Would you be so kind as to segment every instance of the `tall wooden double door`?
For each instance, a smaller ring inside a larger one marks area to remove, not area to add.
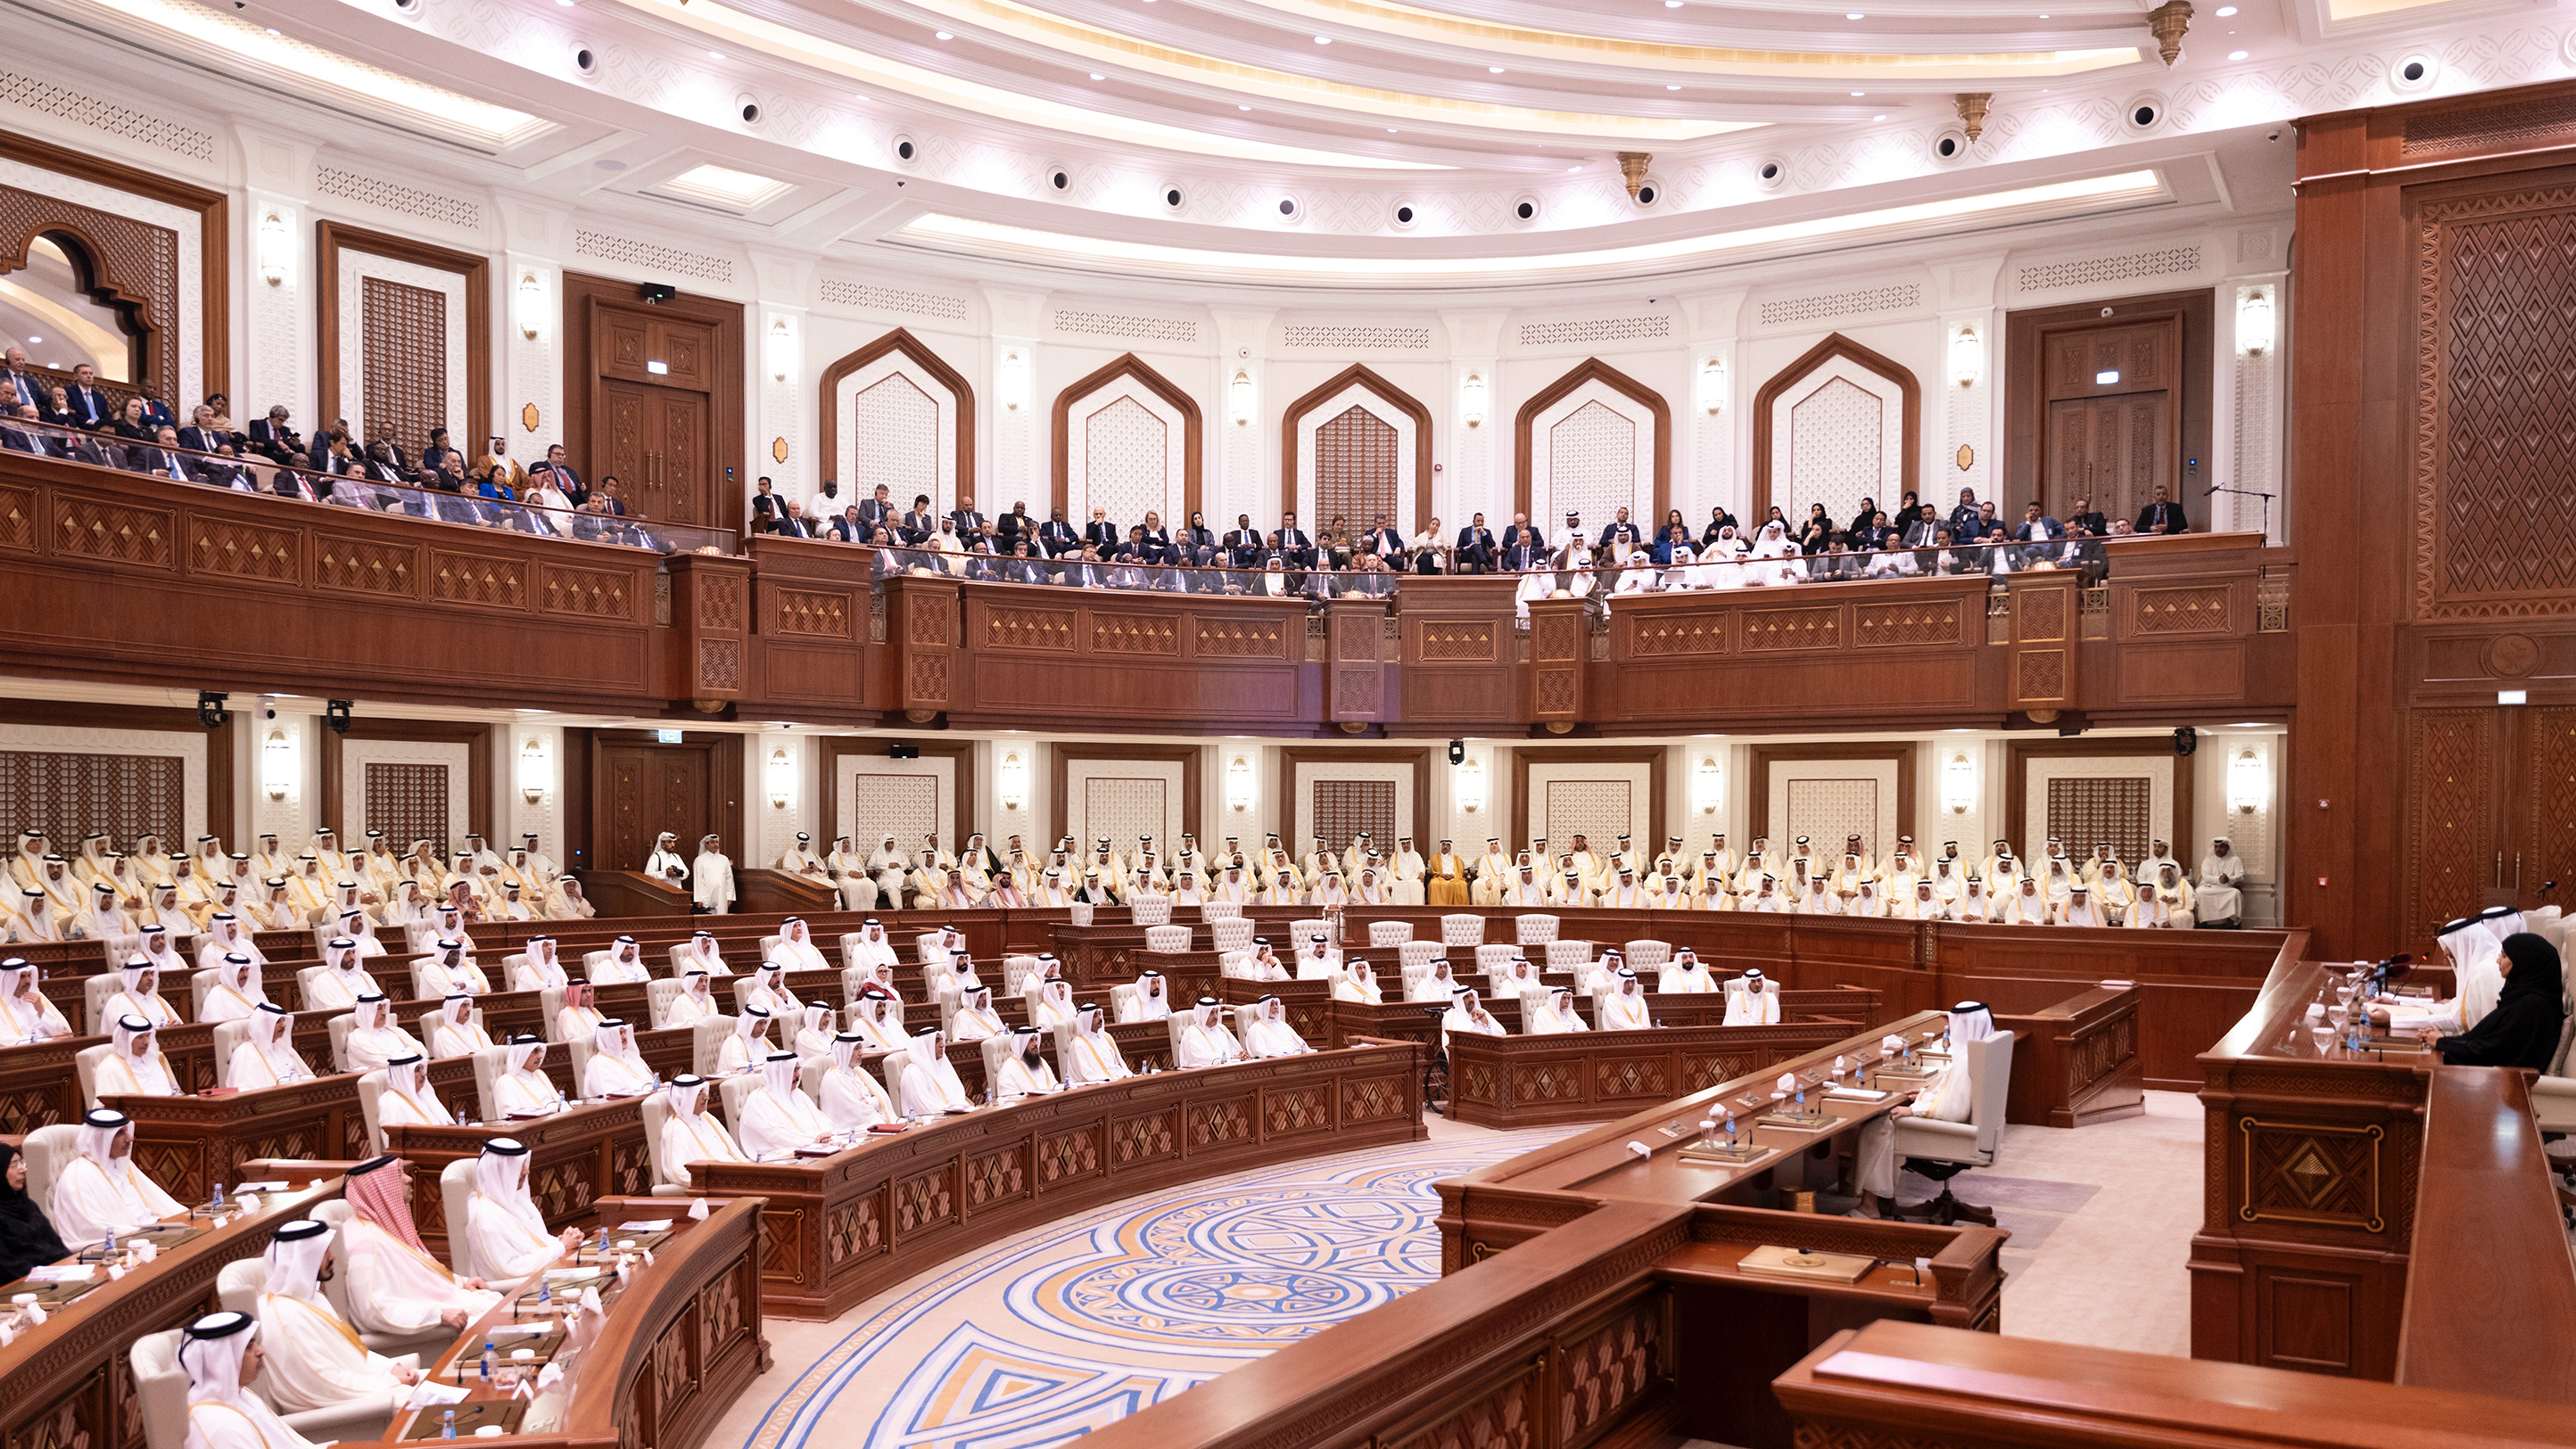
[[[2168,496],[2181,502],[2177,458],[2180,433],[2180,318],[2166,317],[2131,324],[2052,331],[2043,340],[2044,415],[2042,505],[2051,516],[2067,517],[2080,499],[2108,519],[2135,518],[2162,483],[2172,490]]]
[[[744,509],[741,467],[744,310],[740,304],[679,294],[648,302],[635,284],[569,274],[566,279],[566,438],[584,475],[596,484],[614,476],[630,513],[658,522],[739,529]]]
[[[747,864],[741,805],[744,754],[740,736],[688,733],[678,742],[664,742],[643,731],[602,731],[587,737],[596,754],[589,814],[593,851],[588,860],[595,868],[617,871],[641,871],[660,832],[672,832],[684,859],[695,855],[701,837],[713,830],[740,864]]]

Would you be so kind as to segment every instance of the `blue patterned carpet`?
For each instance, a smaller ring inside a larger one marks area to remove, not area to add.
[[[915,1281],[835,1327],[847,1330],[796,1373],[745,1440],[745,1449],[804,1449],[808,1442],[868,1449],[1029,1449],[1073,1438],[1407,1292],[1438,1275],[1435,1181],[1517,1154],[1562,1134],[1543,1130],[1381,1149],[1243,1173],[1069,1219]]]

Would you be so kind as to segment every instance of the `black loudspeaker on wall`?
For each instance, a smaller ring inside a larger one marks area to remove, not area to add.
[[[2197,733],[2195,727],[2184,726],[2176,729],[2173,736],[2174,748],[2178,756],[2189,757],[2197,751]]]

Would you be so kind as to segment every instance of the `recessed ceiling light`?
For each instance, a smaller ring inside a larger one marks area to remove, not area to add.
[[[44,339],[40,336],[30,336],[26,339],[30,345],[41,345]]]
[[[1583,169],[1580,164],[1567,167],[1568,173],[1574,173],[1579,172]]]
[[[276,27],[265,27],[265,33],[272,36],[280,35],[281,31]]]
[[[1681,88],[1679,84],[1667,84],[1664,88],[1668,91],[1677,91]]]
[[[627,169],[627,165],[624,161],[612,158],[602,158],[594,161],[594,168],[610,172],[615,172]]]
[[[1867,93],[1863,91],[1853,91],[1849,94],[1854,98],[1860,98],[1865,97]]]
[[[2232,61],[2241,61],[2248,58],[2250,52],[2240,49],[2229,52],[2228,59]]]
[[[1089,79],[1095,82],[1103,81],[1105,77],[1103,73],[1094,72],[1089,74]]]
[[[1488,69],[1490,74],[1501,74],[1505,73],[1505,68],[1500,66],[1489,66]]]
[[[1882,113],[1873,116],[1873,122],[1883,122],[1886,118],[1886,114]]]
[[[1332,37],[1322,35],[1318,35],[1312,38],[1317,45],[1328,45],[1332,43]]]
[[[1240,111],[1249,111],[1253,108],[1247,103],[1237,105]]]
[[[708,56],[711,60],[720,61],[725,60],[725,54],[721,50],[708,50]]]
[[[1388,134],[1397,134],[1399,128],[1391,127],[1386,128]]]
[[[1845,19],[1852,21],[1857,21],[1866,18],[1864,13],[1860,12],[1846,12]]]
[[[2219,7],[2215,13],[2218,18],[2232,17],[2238,13],[2238,7],[2231,5]]]
[[[953,33],[943,30],[933,32],[938,40],[945,41],[953,39]]]

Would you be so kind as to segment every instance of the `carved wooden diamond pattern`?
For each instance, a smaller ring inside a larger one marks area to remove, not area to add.
[[[126,1354],[111,1355],[107,1369],[116,1443],[129,1447],[144,1444],[143,1413],[130,1359]]]
[[[1724,613],[1664,615],[1635,619],[1630,652],[1640,656],[1712,655],[1725,653],[1728,648],[1728,615]]]
[[[1514,1074],[1515,1095],[1523,1102],[1540,1102],[1579,1099],[1582,1089],[1579,1069],[1569,1064],[1535,1063],[1524,1066]]]
[[[896,1221],[899,1234],[908,1234],[925,1227],[953,1220],[955,1216],[955,1204],[948,1185],[945,1171],[941,1170],[900,1182],[896,1189]]]
[[[1114,1141],[1116,1161],[1121,1167],[1174,1154],[1176,1147],[1172,1115],[1167,1111],[1120,1121],[1115,1128]]]
[[[712,1362],[720,1351],[745,1329],[740,1280],[734,1272],[728,1272],[704,1288],[698,1299],[698,1317],[700,1325],[700,1364]]]
[[[379,544],[363,540],[324,537],[317,542],[315,582],[319,586],[391,596],[409,597],[416,593],[413,572],[415,557],[413,549]]]
[[[2250,1208],[2243,1215],[2249,1220],[2278,1215],[2352,1223],[2376,1231],[2381,1227],[2377,1176],[2379,1131],[2334,1133],[2254,1125],[2247,1133]]]
[[[610,1167],[612,1192],[618,1195],[649,1196],[655,1181],[648,1146],[639,1139],[631,1141],[612,1141]]]
[[[208,1194],[195,1143],[177,1143],[138,1141],[132,1149],[131,1161],[149,1177],[182,1202],[202,1202]]]
[[[718,576],[705,579],[697,595],[698,626],[701,630],[717,632],[736,632],[743,628],[744,611],[742,579]]]
[[[1960,643],[1960,615],[1957,601],[1859,605],[1855,610],[1854,629],[1858,648],[1947,645]]]
[[[1248,1140],[1252,1133],[1252,1121],[1243,1101],[1237,1100],[1198,1105],[1189,1111],[1192,1147],[1201,1148]]]
[[[53,1091],[38,1086],[0,1096],[0,1132],[21,1136],[39,1126],[54,1125],[60,1121],[59,1098]]]
[[[538,1168],[533,1175],[531,1196],[548,1222],[557,1222],[586,1211],[594,1198],[593,1185],[582,1169],[588,1164],[573,1162]]]
[[[343,1117],[343,1139],[341,1156],[346,1160],[357,1161],[364,1160],[370,1155],[369,1147],[362,1117],[357,1114],[349,1114]],[[421,1221],[416,1211],[415,1218],[417,1227]]]
[[[675,1406],[691,1392],[686,1319],[673,1323],[654,1344],[649,1355],[649,1374],[653,1389],[653,1410],[656,1422],[666,1424],[673,1423]]]
[[[1325,1087],[1318,1086],[1277,1091],[1268,1094],[1264,1103],[1267,1132],[1273,1136],[1322,1130],[1332,1126],[1329,1100]]]
[[[191,553],[191,568],[193,572],[292,583],[298,579],[296,548],[299,535],[291,531],[223,521],[192,519],[195,538]]]
[[[1039,1178],[1042,1186],[1070,1179],[1093,1177],[1099,1172],[1099,1151],[1092,1129],[1079,1128],[1069,1131],[1041,1136],[1038,1145]]]
[[[1007,608],[991,608],[986,613],[986,644],[990,647],[1017,648],[1066,651],[1073,649],[1073,613],[1069,611]]]
[[[826,1250],[828,1266],[865,1255],[873,1255],[881,1244],[883,1229],[880,1211],[880,1199],[873,1193],[832,1213],[827,1224]]]
[[[113,561],[167,567],[172,561],[171,517],[166,512],[106,505],[56,496],[58,528],[55,547],[58,553]]]
[[[80,1388],[67,1395],[50,1411],[31,1422],[18,1442],[26,1449],[92,1449],[95,1440],[82,1413],[88,1394],[85,1382]]]
[[[1496,1073],[1491,1066],[1481,1062],[1468,1065],[1457,1073],[1455,1079],[1456,1092],[1460,1099],[1483,1103],[1499,1103],[1500,1094]]]
[[[1103,613],[1093,616],[1092,650],[1099,653],[1142,655],[1176,655],[1178,651],[1177,635],[1171,620],[1148,616]]]
[[[1747,652],[1772,652],[1838,648],[1841,640],[1841,611],[1839,607],[1749,610],[1745,612],[1742,648]]]
[[[449,845],[450,805],[448,769],[446,765],[370,761],[365,764],[364,786],[368,828],[382,829],[389,839],[405,843],[425,839],[442,852]]]
[[[1199,657],[1230,658],[1284,658],[1286,646],[1285,630],[1276,622],[1233,620],[1199,620],[1192,650]]]
[[[1495,633],[1492,625],[1484,623],[1453,623],[1449,624],[1426,624],[1421,632],[1420,657],[1427,662],[1494,663]]]
[[[2144,858],[2157,831],[2152,809],[2152,780],[2146,777],[2110,777],[2106,778],[2058,778],[2049,780],[2046,818],[2049,836],[2066,841],[2070,857],[2089,852],[2096,843],[2108,840],[2121,860],[2133,863]]]
[[[35,503],[36,495],[31,488],[0,488],[0,547],[31,552],[36,544]]]
[[[1317,780],[1312,782],[1313,833],[1322,835],[1335,851],[1345,850],[1361,831],[1366,831],[1380,852],[1391,851],[1399,828],[1396,813],[1397,787],[1394,781],[1365,780]],[[1345,889],[1355,888],[1356,881],[1344,881]]]
[[[1658,1061],[1604,1061],[1597,1064],[1598,1095],[1604,1097],[1671,1096],[1663,1064]]]
[[[1751,1058],[1734,1054],[1711,1054],[1685,1057],[1683,1094],[1693,1093],[1740,1077],[1755,1069]]]
[[[546,569],[544,611],[556,614],[624,620],[633,617],[629,575],[613,571],[580,569],[557,566]]]
[[[2200,587],[2138,590],[2136,597],[2136,628],[2140,634],[2163,634],[2225,632],[2230,626],[2231,589],[2225,586]]]
[[[520,562],[434,550],[431,561],[432,596],[443,601],[520,609],[527,607],[527,566]]]
[[[1649,1298],[1584,1340],[1567,1347],[1564,1358],[1559,1443],[1572,1443],[1586,1429],[1609,1421],[1648,1390],[1657,1375],[1662,1316],[1658,1299]]]
[[[966,1177],[968,1204],[970,1208],[980,1208],[997,1201],[1025,1197],[1026,1177],[1018,1147],[1014,1145],[992,1153],[967,1158]]]
[[[77,842],[93,831],[104,831],[123,843],[145,833],[160,834],[166,841],[178,839],[186,824],[185,760],[179,756],[59,753],[46,751],[0,751],[0,817],[20,822],[19,828],[42,828],[57,847]]]
[[[1405,1109],[1405,1094],[1401,1086],[1389,1079],[1363,1079],[1343,1082],[1343,1120],[1346,1125],[1377,1121],[1400,1115]]]
[[[915,654],[911,656],[908,675],[910,696],[921,701],[934,703],[945,702],[948,697],[950,669],[948,658],[943,654]]]
[[[1399,1449],[1530,1449],[1534,1442],[1533,1426],[1529,1417],[1530,1378],[1518,1379],[1404,1442]]]
[[[1570,713],[1576,708],[1577,676],[1571,671],[1540,672],[1535,679],[1535,700],[1537,713],[1545,715]]]
[[[850,635],[848,597],[842,594],[780,588],[775,597],[777,607],[775,631],[782,634],[847,639]]]

